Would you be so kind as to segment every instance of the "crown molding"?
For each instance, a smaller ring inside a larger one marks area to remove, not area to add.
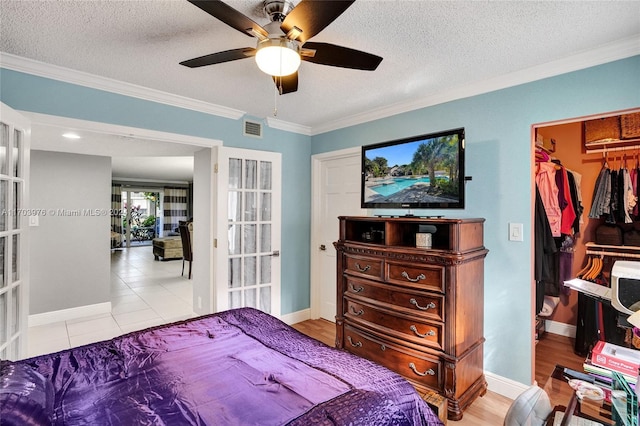
[[[440,93],[363,112],[311,127],[267,117],[266,122],[270,128],[311,136],[384,118],[415,110],[523,84],[583,69],[634,56],[640,55],[640,38],[630,37],[561,59],[489,79],[453,88]],[[246,112],[136,85],[58,66],[6,53],[0,51],[0,67],[65,82],[182,108],[231,119],[238,120],[245,116]]]
[[[311,127],[293,123],[277,119],[271,117],[267,117],[266,120],[267,125],[271,128],[277,129],[290,132],[304,135],[311,136]]]
[[[634,56],[640,55],[640,39],[636,36],[599,46],[599,47],[558,60],[539,65],[486,80],[457,87],[441,93],[406,102],[401,102],[391,105],[338,119],[312,128],[311,136],[380,119],[407,112],[452,101],[482,94],[547,78],[595,66]]]
[[[189,98],[145,87],[58,66],[6,53],[0,51],[0,66],[3,68],[86,87],[106,91],[140,99],[191,110],[222,117],[236,120],[244,116],[245,112],[238,110]]]

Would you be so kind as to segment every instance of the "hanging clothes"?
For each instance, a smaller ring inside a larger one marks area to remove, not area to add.
[[[637,197],[634,192],[633,186],[629,170],[624,167],[623,172],[622,184],[623,199],[622,209],[624,213],[623,219],[624,223],[632,223],[633,221],[631,217],[632,212],[637,203]]]
[[[567,169],[561,166],[560,170],[557,169],[556,176],[561,175],[561,183],[562,187],[559,186],[559,194],[561,209],[561,233],[565,235],[573,235],[573,223],[576,217],[575,209],[572,200]]]
[[[597,219],[605,215],[609,214],[610,210],[611,182],[610,170],[605,162],[599,174],[595,185],[592,205],[588,217],[593,219]]]
[[[559,202],[559,190],[556,181],[556,164],[549,162],[540,162],[538,165],[538,172],[535,177],[537,189],[538,189],[551,231],[554,237],[561,237],[562,212]]]
[[[536,184],[535,219],[535,265],[534,276],[536,283],[536,314],[542,310],[545,294],[557,296],[559,292],[557,264],[556,259],[557,248],[555,240],[552,234],[546,211],[542,199],[541,194]]]
[[[567,170],[567,175],[570,191],[571,200],[574,208],[575,218],[572,224],[572,233],[576,234],[580,233],[580,225],[583,221],[582,214],[584,210],[581,197],[581,175],[573,171]]]

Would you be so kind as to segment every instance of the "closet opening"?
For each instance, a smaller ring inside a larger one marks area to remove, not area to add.
[[[633,327],[627,320],[629,315],[613,307],[610,299],[611,271],[616,261],[631,261],[640,272],[640,212],[638,200],[640,189],[640,108],[632,109],[532,125],[532,155],[533,175],[532,202],[534,206],[532,247],[534,251],[533,279],[534,309],[534,355],[537,344],[551,334],[569,337],[570,345],[565,349],[586,360],[596,342],[603,341],[626,347],[633,347]],[[576,280],[573,287],[564,286],[565,281]],[[534,375],[538,380],[541,376],[535,370]]]

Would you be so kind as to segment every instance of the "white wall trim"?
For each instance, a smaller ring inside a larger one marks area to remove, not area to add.
[[[484,372],[488,385],[488,390],[511,399],[514,399],[530,386],[486,371]]]
[[[282,130],[311,136],[439,104],[486,93],[567,73],[638,55],[640,54],[640,44],[635,36],[602,45],[585,52],[497,77],[449,89],[443,92],[406,102],[402,102],[348,116],[312,127],[284,121],[269,117],[265,119],[269,127]],[[92,88],[214,115],[237,120],[243,117],[246,112],[128,83],[41,62],[11,54],[0,52],[0,66],[4,68]]]
[[[281,315],[280,319],[287,324],[290,325],[307,320],[311,319],[310,312],[309,308],[302,310],[283,315]]]
[[[555,321],[549,320],[545,320],[545,331],[551,333],[572,338],[575,338],[576,334],[576,326]]]
[[[185,144],[210,148],[216,146],[220,146],[223,144],[221,140],[211,139],[181,134],[171,133],[146,129],[85,120],[76,119],[65,117],[31,112],[27,111],[19,111],[30,120],[32,124],[49,126],[69,130],[82,130],[125,137],[164,142]]]
[[[63,321],[72,320],[94,315],[109,314],[111,313],[111,301],[102,303],[83,306],[38,314],[29,315],[28,320],[28,326],[30,327],[50,324]]]
[[[591,50],[554,61],[496,77],[450,89],[444,92],[407,102],[402,102],[338,119],[312,128],[312,135],[315,135],[407,112],[452,101],[495,91],[567,73],[634,56],[640,55],[640,45],[636,36],[602,45]]]
[[[270,117],[266,118],[267,125],[271,128],[277,129],[294,133],[310,136],[311,134],[311,127],[293,123],[277,119]]]
[[[3,68],[69,83],[91,88],[110,92],[145,100],[187,109],[236,120],[244,116],[244,111],[234,109],[169,93],[145,87],[58,66],[6,53],[0,51],[0,63]]]

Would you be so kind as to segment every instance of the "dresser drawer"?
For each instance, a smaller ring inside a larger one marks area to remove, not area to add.
[[[436,293],[427,293],[423,291],[413,291],[390,285],[349,277],[347,280],[345,295],[357,299],[361,299],[365,302],[371,303],[375,305],[393,305],[393,309],[404,312],[410,315],[416,315],[437,321],[444,321],[444,295]]]
[[[386,272],[386,281],[388,282],[421,289],[444,292],[445,288],[445,270],[443,266],[433,265],[408,265],[402,262],[387,261]]]
[[[383,365],[407,378],[437,391],[442,390],[442,367],[440,359],[417,351],[395,345],[386,341],[372,337],[346,324],[344,330],[344,348],[353,353]]]
[[[345,265],[346,263],[345,273],[369,277],[374,278],[381,281],[383,277],[383,263],[382,259],[361,256],[345,255]]]
[[[424,321],[418,321],[414,318],[404,317],[360,302],[345,298],[345,317],[355,323],[359,323],[362,327],[388,334],[394,339],[399,339],[398,345],[407,342],[411,342],[419,346],[428,346],[438,350],[443,350],[443,325],[439,323]]]

